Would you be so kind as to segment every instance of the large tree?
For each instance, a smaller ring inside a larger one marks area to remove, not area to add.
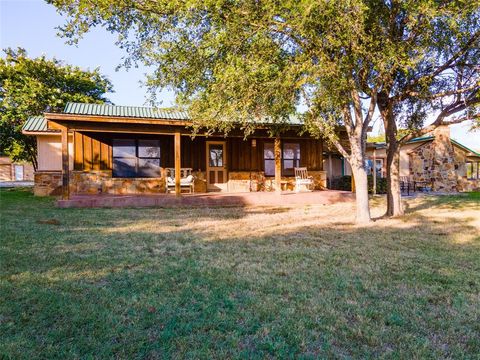
[[[379,109],[386,130],[387,152],[387,215],[394,216],[403,214],[399,182],[399,162],[401,146],[411,139],[430,132],[439,126],[455,124],[469,120],[478,123],[480,98],[480,4],[479,0],[457,1],[431,1],[427,0],[405,1],[375,1],[367,1],[375,19],[378,40],[384,45],[380,56],[385,56],[385,67],[378,75],[378,80],[381,85],[377,95]]]
[[[308,131],[324,136],[351,164],[356,183],[357,194],[357,222],[370,221],[366,172],[364,168],[366,132],[376,105],[377,84],[372,72],[377,62],[375,51],[381,48],[369,30],[368,9],[359,1],[243,1],[233,2],[225,0],[215,1],[147,0],[133,1],[103,0],[94,2],[87,0],[48,0],[70,18],[61,30],[74,43],[93,26],[103,26],[118,35],[118,44],[127,51],[126,66],[139,61],[156,68],[147,81],[153,92],[158,88],[169,87],[177,91],[179,104],[187,105],[197,126],[227,132],[234,126],[240,126],[248,134],[259,120],[281,125],[294,115],[304,117]],[[349,140],[346,145],[340,141],[336,129],[345,128]]]
[[[46,111],[61,111],[67,102],[90,102],[99,103],[108,102],[104,95],[112,90],[112,85],[108,79],[100,74],[98,69],[91,71],[86,71],[74,66],[67,65],[56,59],[47,59],[43,56],[36,58],[29,58],[25,49],[4,49],[5,57],[0,60],[0,151],[10,156],[16,161],[21,160],[31,162],[35,169],[37,168],[36,149],[36,141],[34,137],[22,135],[21,129],[25,121],[31,116],[40,115]]]

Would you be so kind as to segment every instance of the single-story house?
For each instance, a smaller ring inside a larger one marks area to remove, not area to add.
[[[34,170],[32,165],[26,162],[20,162],[14,161],[9,157],[5,155],[0,155],[0,182],[23,181],[33,181],[34,175]]]
[[[284,189],[294,189],[294,167],[307,167],[309,176],[313,176],[315,189],[325,189],[327,185],[327,173],[323,164],[332,167],[332,158],[339,158],[338,153],[329,150],[324,142],[300,131],[301,124],[294,121],[276,139],[269,136],[268,124],[259,125],[255,132],[246,138],[240,130],[231,132],[226,136],[219,134],[210,135],[203,131],[192,137],[190,128],[191,120],[186,112],[144,107],[132,107],[96,104],[68,103],[62,113],[46,113],[42,116],[30,118],[23,127],[23,133],[37,137],[38,150],[38,169],[35,174],[35,195],[62,194],[65,198],[72,194],[134,194],[165,193],[169,188],[170,181],[177,183],[175,176],[178,172],[179,186],[190,174],[194,180],[193,187],[195,193],[213,191],[238,192],[258,191],[276,189],[278,183]],[[176,188],[174,183],[173,187],[178,194],[182,186]]]
[[[426,136],[413,139],[404,145],[400,151],[400,177],[409,181],[427,184],[435,191],[447,192],[470,191],[480,188],[480,153],[450,138],[450,130],[448,126],[441,126],[432,133]],[[367,167],[372,174],[375,165],[377,177],[385,177],[386,171],[386,143],[369,143],[367,149],[368,162]],[[480,148],[480,138],[478,142]]]

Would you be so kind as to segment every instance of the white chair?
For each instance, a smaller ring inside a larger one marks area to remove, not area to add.
[[[306,189],[306,191],[313,191],[314,187],[314,180],[312,176],[308,176],[308,172],[306,167],[301,167],[299,168],[294,168],[295,178],[295,192],[298,193],[302,187]]]
[[[192,168],[181,168],[180,171],[181,178],[180,181],[180,185],[181,189],[188,189],[190,193],[194,193],[194,186],[195,178],[192,174]],[[166,168],[166,193],[168,193],[172,190],[175,191],[175,168]]]

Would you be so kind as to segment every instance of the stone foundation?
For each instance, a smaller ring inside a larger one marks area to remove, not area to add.
[[[62,171],[38,171],[34,173],[34,195],[39,196],[46,196],[55,195],[53,196],[61,195],[62,191]]]
[[[265,177],[264,172],[252,172],[244,171],[242,172],[229,172],[228,177],[228,192],[246,192],[269,191],[275,191],[276,189],[275,179],[272,177]],[[314,180],[314,190],[325,190],[327,187],[327,175],[326,171],[309,171],[309,176],[312,176]],[[295,177],[282,177],[282,182],[287,182],[282,185],[284,190],[294,191],[295,187]]]
[[[98,171],[70,171],[70,194],[87,195],[101,194],[124,195],[147,194],[156,194],[165,193],[165,175],[162,169],[162,177],[154,178],[112,178],[112,170],[102,170]],[[275,191],[275,186],[274,178],[266,178],[263,172],[245,172],[229,172],[228,177],[228,192],[244,192]],[[36,196],[61,195],[62,191],[62,174],[60,170],[53,172],[39,172],[35,173],[35,183],[34,192]],[[195,177],[195,193],[207,193],[206,173],[201,171],[191,172]],[[312,171],[308,174],[313,177],[316,191],[326,189],[326,171]],[[282,177],[282,181],[287,181],[283,190],[289,190],[293,191],[295,187],[295,177]]]

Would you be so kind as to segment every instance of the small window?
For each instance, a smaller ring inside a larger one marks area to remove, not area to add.
[[[376,166],[375,167],[376,173],[376,177],[379,178],[383,177],[383,159],[376,159],[375,162]],[[367,175],[373,175],[373,160],[371,159],[367,159],[369,160],[365,160],[365,166],[367,173]]]
[[[274,147],[274,143],[264,143],[264,168],[265,176],[274,176],[275,174],[275,164]]]
[[[468,162],[466,163],[467,175],[467,179],[473,179],[471,180],[480,179],[480,162]]]
[[[113,177],[160,177],[160,143],[158,140],[142,139],[137,140],[133,139],[113,139]]]
[[[299,167],[300,165],[300,143],[284,143],[283,150],[283,175],[288,176],[294,176],[294,168]]]

